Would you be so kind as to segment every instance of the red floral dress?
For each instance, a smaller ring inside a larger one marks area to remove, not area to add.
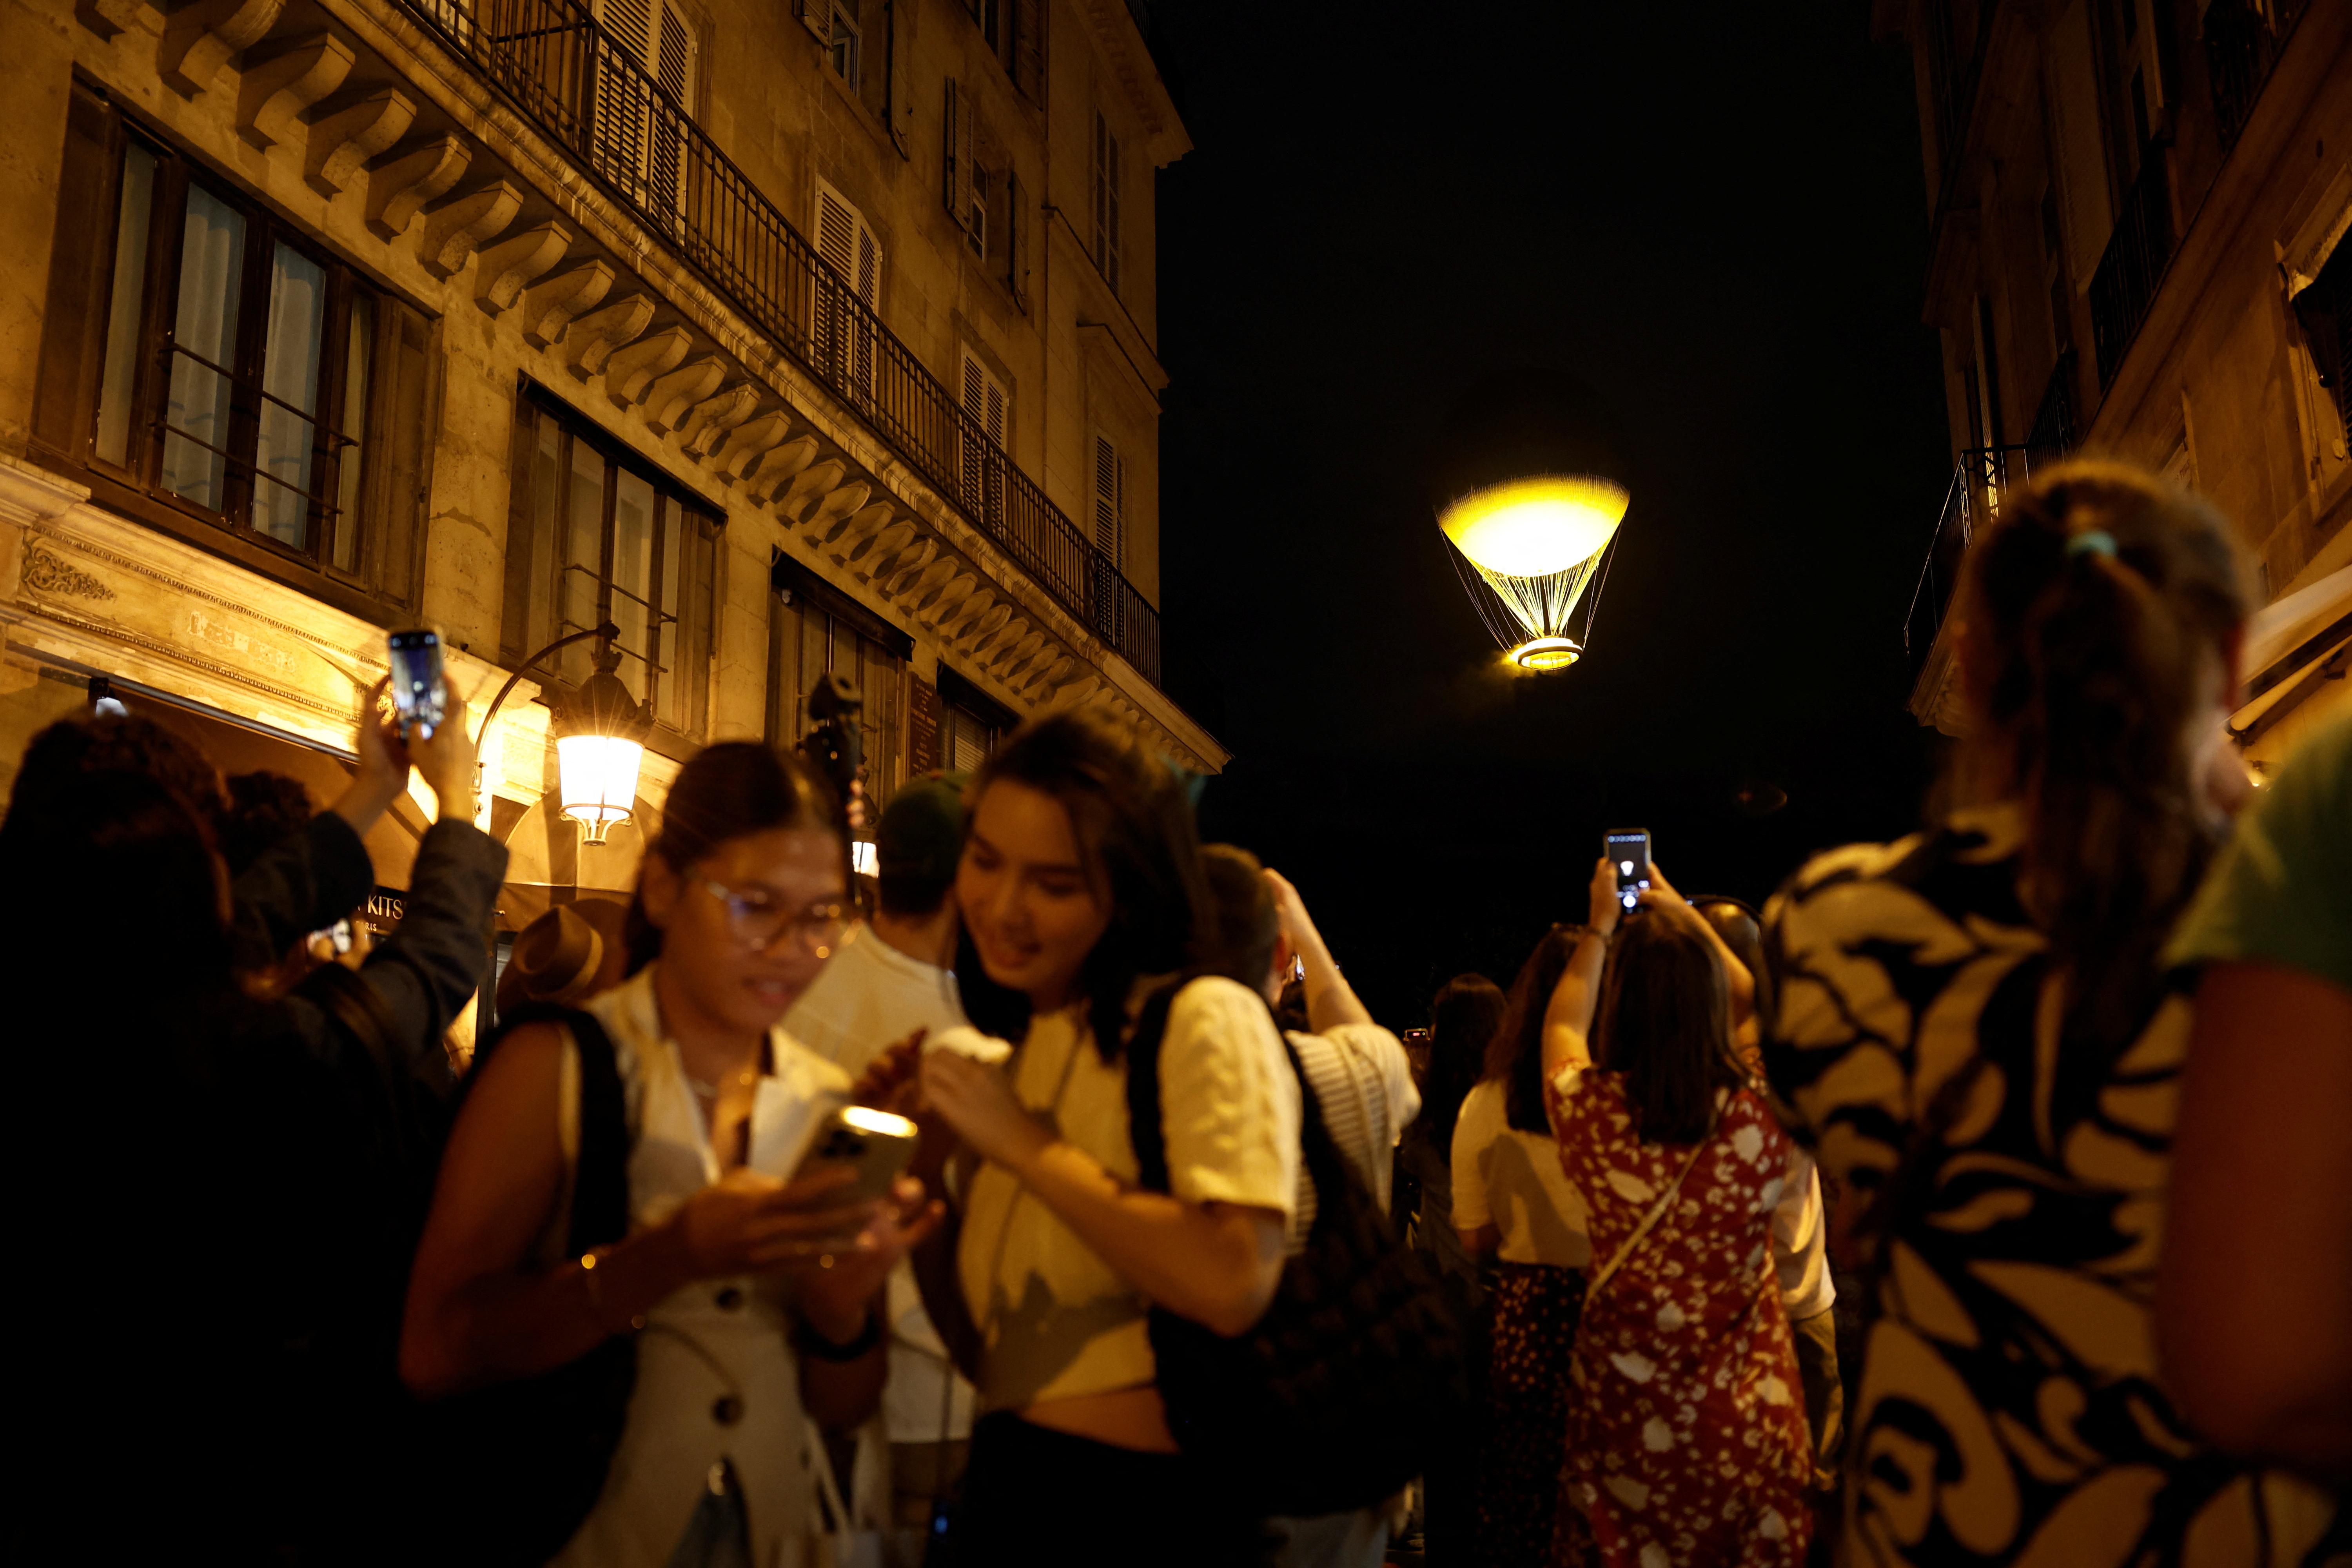
[[[1607,1563],[1608,1568],[1675,1568],[1802,1563],[1811,1528],[1805,1489],[1811,1468],[1801,1386],[1772,1265],[1769,1230],[1789,1167],[1790,1145],[1758,1096],[1745,1089],[1724,1095],[1718,1122],[1664,1215],[1585,1305],[1572,1355],[1564,1505],[1555,1556],[1563,1564]],[[1565,1073],[1550,1093],[1565,1173],[1588,1200],[1595,1275],[1615,1255],[1681,1171],[1692,1146],[1640,1142],[1614,1072]]]

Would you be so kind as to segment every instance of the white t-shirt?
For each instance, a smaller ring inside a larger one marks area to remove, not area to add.
[[[992,1411],[1149,1384],[1155,1377],[1144,1297],[1003,1167],[985,1162],[972,1178],[959,1247],[959,1277],[982,1342],[982,1407]],[[1300,1095],[1280,1037],[1262,999],[1234,981],[1207,976],[1187,983],[1171,1005],[1160,1058],[1162,1124],[1171,1191],[1187,1201],[1225,1203],[1270,1210],[1293,1222],[1299,1170]],[[1127,1056],[1105,1065],[1082,1004],[1035,1018],[1005,1068],[1018,1100],[1124,1183],[1139,1179],[1126,1099]]]
[[[808,1048],[856,1076],[881,1052],[921,1027],[936,1033],[967,1022],[953,973],[898,951],[869,927],[861,927],[822,969],[782,1022],[787,1033]]]
[[[1327,1128],[1338,1146],[1375,1196],[1383,1214],[1390,1208],[1394,1167],[1393,1152],[1404,1129],[1418,1114],[1422,1099],[1412,1081],[1410,1062],[1396,1035],[1376,1024],[1343,1025],[1321,1034],[1290,1032],[1287,1037],[1316,1095]],[[1309,1175],[1302,1169],[1294,1247],[1302,1244],[1316,1207]]]
[[[1460,1234],[1491,1224],[1500,1231],[1498,1257],[1507,1262],[1583,1268],[1592,1262],[1585,1201],[1562,1169],[1558,1143],[1549,1131],[1528,1132],[1507,1126],[1506,1084],[1492,1079],[1480,1081],[1465,1096],[1457,1118],[1451,1152],[1454,1224]]]
[[[1792,1151],[1786,1187],[1772,1216],[1771,1239],[1776,1273],[1787,1317],[1793,1321],[1829,1310],[1835,1301],[1835,1289],[1826,1262],[1826,1224],[1822,1189],[1812,1156],[1800,1148]]]

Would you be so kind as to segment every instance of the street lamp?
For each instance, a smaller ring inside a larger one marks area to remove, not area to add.
[[[1514,664],[1533,670],[1561,668],[1577,662],[1587,646],[1611,546],[1631,501],[1611,422],[1592,395],[1571,383],[1531,372],[1513,372],[1483,384],[1464,399],[1442,431],[1433,488],[1433,504],[1466,591]]]
[[[527,672],[566,646],[593,637],[597,640],[593,660],[595,672],[572,696],[555,704],[551,727],[558,752],[561,813],[585,827],[584,843],[605,844],[610,828],[632,816],[645,742],[652,721],[614,672],[620,660],[617,626],[608,623],[559,638],[523,662],[498,692],[486,713],[478,744],[508,696]],[[476,792],[478,805],[482,780],[481,764],[478,759]]]

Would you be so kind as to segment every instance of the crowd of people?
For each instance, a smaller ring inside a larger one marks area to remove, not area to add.
[[[2314,1565],[2352,1561],[2352,720],[2333,722],[2257,797],[2225,738],[2250,597],[2229,528],[2207,505],[2128,468],[2074,463],[2012,495],[1972,551],[1957,609],[1969,731],[1918,833],[1814,857],[1762,908],[1681,893],[1658,866],[1629,902],[1610,860],[1504,989],[1465,974],[1434,996],[1423,1051],[1372,1018],[1293,884],[1239,847],[1201,843],[1186,779],[1115,721],[1068,710],[1016,730],[969,780],[918,780],[889,798],[863,886],[833,784],[799,754],[725,742],[684,763],[628,901],[562,904],[519,934],[470,1056],[451,1027],[489,982],[505,848],[476,826],[467,714],[408,734],[365,700],[350,788],[321,812],[289,780],[227,779],[164,721],[121,713],[65,720],[31,742],[0,829],[0,947],[17,966],[20,1196],[9,1400],[23,1440],[7,1530],[20,1557],[644,1565],[990,1564],[1560,1564]],[[416,772],[438,801],[393,936],[352,937],[374,878],[362,838]],[[854,1105],[908,1119],[904,1174],[801,1155]]]

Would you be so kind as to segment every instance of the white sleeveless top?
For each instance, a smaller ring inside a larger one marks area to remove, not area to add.
[[[810,1561],[814,1486],[786,1297],[777,1279],[745,1276],[689,1283],[653,1308],[638,1343],[636,1378],[624,1428],[601,1498],[555,1563],[564,1568],[638,1568],[668,1562],[719,1461],[730,1461],[745,1500],[754,1563],[761,1568],[794,1568]],[[613,1037],[632,1134],[628,1173],[632,1235],[657,1226],[722,1173],[676,1045],[662,1029],[650,967],[585,1005]],[[809,1125],[842,1099],[851,1081],[842,1070],[800,1047],[779,1028],[770,1034],[773,1070],[757,1085],[749,1145],[755,1152],[792,1143],[791,1128]],[[577,1158],[577,1058],[566,1049],[562,1098],[567,1166]]]

